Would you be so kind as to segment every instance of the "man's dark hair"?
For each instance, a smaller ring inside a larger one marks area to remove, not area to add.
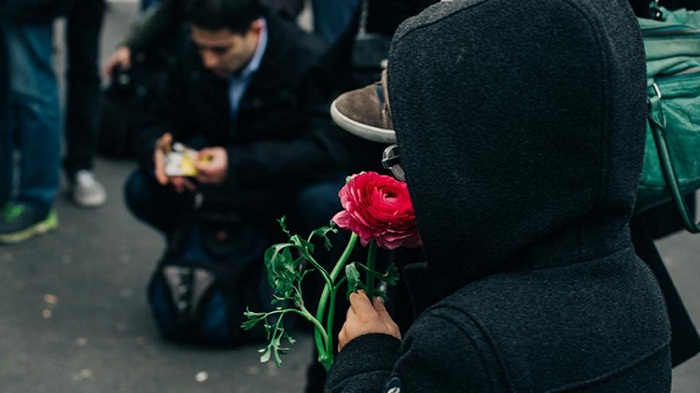
[[[227,29],[234,33],[241,34],[245,34],[253,21],[261,17],[263,11],[260,0],[188,0],[186,8],[186,17],[189,22],[201,29],[213,31]]]

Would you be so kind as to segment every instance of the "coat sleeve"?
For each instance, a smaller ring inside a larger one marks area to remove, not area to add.
[[[133,51],[137,51],[147,49],[152,49],[160,46],[164,46],[174,38],[172,37],[178,37],[185,18],[185,0],[163,0],[154,11],[146,14],[143,19],[134,24],[126,36],[124,44]]]
[[[476,324],[462,321],[456,324],[454,319],[437,313],[431,313],[420,317],[409,330],[400,346],[398,340],[386,335],[370,335],[362,336],[350,342],[338,355],[328,377],[326,391],[333,392],[385,392],[398,387],[402,393],[413,392],[490,392],[499,391],[499,368],[487,343]]]

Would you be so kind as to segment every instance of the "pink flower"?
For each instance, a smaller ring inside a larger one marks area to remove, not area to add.
[[[340,228],[349,229],[358,235],[363,246],[367,245],[371,239],[376,239],[377,245],[386,249],[392,250],[401,247],[421,247],[422,243],[419,235],[414,211],[406,184],[386,175],[381,175],[375,172],[364,172],[353,176],[339,192],[339,196],[344,210],[336,214],[332,219]]]

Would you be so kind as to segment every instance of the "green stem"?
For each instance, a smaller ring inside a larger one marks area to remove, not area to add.
[[[370,241],[368,252],[366,265],[368,270],[366,277],[367,277],[366,281],[368,290],[367,296],[369,297],[371,302],[375,292],[374,281],[375,258],[377,245],[375,238]]]
[[[331,295],[335,296],[337,289],[333,285],[346,263],[353,250],[358,238],[357,234],[353,232],[344,251],[336,263],[329,276],[330,282],[326,280],[318,305],[315,318],[319,321],[323,320],[328,300]],[[332,319],[326,323],[329,329],[326,333],[323,341],[326,345],[321,345],[321,336],[323,328],[319,329],[318,326],[315,330],[315,337],[316,347],[319,353],[319,360],[328,371],[332,362],[332,355],[333,351],[332,342],[332,337],[328,337],[333,334],[332,325]],[[331,318],[333,313],[329,311]]]
[[[289,312],[293,312],[300,315],[312,323],[316,328],[317,333],[320,329],[320,334],[321,338],[324,342],[328,340],[328,336],[324,329],[323,325],[306,309],[302,305],[302,309],[289,308],[276,310],[269,312],[265,313],[264,318],[260,319],[266,319],[274,315],[280,314],[280,317],[277,322],[278,326],[283,315]]]
[[[345,283],[347,281],[347,277],[342,277],[336,284],[333,288],[334,291],[337,291],[341,285]]]
[[[299,314],[309,321],[315,326],[315,330],[318,331],[320,330],[320,338],[324,341],[322,342],[328,341],[328,334],[323,330],[323,326],[320,321],[315,318],[304,308],[302,310],[290,309]]]
[[[342,271],[358,239],[358,235],[353,232],[343,253],[334,267],[330,274],[331,280],[334,283],[338,276]]]
[[[334,316],[335,306],[337,295],[337,290],[333,290],[330,294],[328,313],[326,323],[326,327],[328,334],[333,334]],[[333,343],[333,340],[328,340],[326,349],[329,353],[333,353],[334,348],[332,347]]]
[[[332,284],[333,280],[331,275],[327,271],[327,270],[322,267],[304,247],[297,247],[307,261],[317,270],[320,272],[327,286]]]

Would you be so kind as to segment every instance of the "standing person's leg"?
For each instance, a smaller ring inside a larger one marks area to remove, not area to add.
[[[671,327],[671,354],[673,368],[697,354],[700,350],[700,337],[690,317],[671,277],[657,249],[651,234],[651,229],[656,223],[648,220],[649,217],[654,217],[645,213],[634,216],[630,222],[631,240],[637,254],[647,265],[655,276],[663,294],[667,308]]]
[[[335,43],[349,27],[362,0],[312,0],[312,5],[314,25],[314,32],[329,44]]]
[[[18,149],[20,153],[19,182],[16,198],[5,205],[0,218],[0,242],[5,243],[19,242],[57,227],[57,221],[53,207],[59,184],[61,129],[58,91],[58,87],[52,64],[53,38],[53,26],[52,22],[38,23],[24,23],[5,20],[5,28],[8,60],[11,83],[10,110],[13,117],[13,125],[17,131]]]
[[[5,26],[4,18],[0,15],[0,211],[2,211],[4,205],[10,198],[13,186],[14,148],[10,111],[10,98],[8,61],[6,45]]]
[[[153,5],[159,2],[159,0],[141,0],[140,5],[140,11],[143,12]]]
[[[66,79],[67,85],[65,135],[66,141],[66,156],[64,160],[64,169],[70,185],[71,198],[77,205],[85,207],[96,207],[104,204],[107,196],[104,187],[96,179],[93,172],[94,160],[97,151],[99,98],[100,92],[100,80],[98,63],[99,51],[99,42],[105,13],[105,0],[76,0],[67,17],[66,25],[67,67]]]

